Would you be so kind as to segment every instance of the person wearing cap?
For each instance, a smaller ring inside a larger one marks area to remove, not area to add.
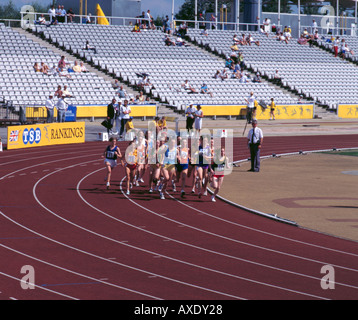
[[[189,135],[190,133],[190,131],[193,130],[193,126],[195,118],[195,113],[196,109],[193,105],[193,103],[190,103],[185,112],[186,118],[186,130],[187,128]]]
[[[252,123],[252,128],[249,132],[247,138],[248,144],[249,150],[250,148],[251,168],[247,171],[254,172],[259,172],[260,170],[260,151],[262,147],[263,141],[263,133],[261,129],[257,127],[257,120],[253,120]]]
[[[50,95],[48,99],[47,99],[45,103],[45,107],[47,111],[47,118],[46,122],[48,123],[52,123],[53,122],[54,112],[54,106],[53,95]]]

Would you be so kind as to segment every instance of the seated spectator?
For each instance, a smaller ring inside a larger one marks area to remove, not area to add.
[[[201,33],[201,35],[206,36],[208,36],[208,31],[205,27]]]
[[[35,72],[41,72],[41,69],[38,63],[39,62],[35,62],[33,66]]]
[[[71,23],[73,22],[73,18],[75,17],[75,14],[72,8],[70,8],[67,12],[68,22]]]
[[[240,44],[243,45],[247,45],[246,37],[245,34],[242,34],[242,36],[240,40]]]
[[[132,32],[136,32],[137,33],[141,32],[140,29],[140,27],[138,23],[135,23],[135,25],[133,29],[132,28]]]
[[[97,52],[96,48],[91,46],[89,43],[89,42],[87,39],[84,49],[89,51],[89,50],[93,51],[96,55]]]
[[[225,79],[228,79],[228,75],[227,70],[225,67],[220,74],[219,77],[223,82]]]
[[[230,69],[232,65],[233,62],[231,58],[229,57],[228,57],[225,62],[225,68],[229,68]]]
[[[65,58],[64,56],[61,56],[61,58],[58,64],[58,68],[60,72],[64,70],[65,68],[66,70],[66,65],[69,63],[66,63]]]
[[[221,71],[217,70],[213,77],[214,79],[218,79],[220,76],[220,72]]]
[[[290,26],[286,27],[288,26],[285,26],[283,34],[286,39],[289,40],[292,38],[291,32],[291,28]]]
[[[167,34],[164,40],[166,46],[174,46],[176,45],[175,41],[171,40],[169,36]]]
[[[35,24],[44,25],[46,24],[46,20],[43,14],[41,14],[37,22],[35,20]]]
[[[251,43],[254,43],[258,46],[260,46],[260,42],[259,41],[255,41],[252,36],[253,35],[249,34],[246,40],[247,44],[251,46]]]
[[[122,87],[124,86],[122,84],[118,90],[117,89],[116,95],[118,95],[119,99],[124,99],[128,97],[126,90]]]
[[[246,73],[245,72],[241,72],[241,76],[239,80],[240,83],[245,83],[249,82],[249,80]]]
[[[276,70],[273,77],[273,82],[279,84],[281,82],[281,78],[279,74],[279,72],[276,68]]]
[[[286,44],[288,43],[288,39],[284,36],[282,32],[279,33],[279,34],[275,36],[277,40],[281,42],[285,42]]]
[[[200,93],[205,94],[209,94],[212,98],[213,96],[212,92],[209,91],[208,87],[204,82],[202,86],[201,85]]]
[[[65,77],[70,80],[72,80],[72,78],[66,69],[62,69],[64,70],[59,70],[59,76]]]
[[[80,62],[81,71],[82,73],[86,73],[89,72],[86,68],[83,62]]]
[[[304,36],[307,40],[308,39],[310,35],[309,34],[307,30],[307,28],[305,28],[302,34],[303,34],[303,38]]]
[[[306,45],[308,40],[307,39],[304,35],[303,32],[300,36],[299,40],[298,38],[298,43],[302,45]]]
[[[63,91],[62,92],[62,96],[66,98],[72,98],[73,96],[67,89],[67,85],[64,85]]]
[[[257,72],[252,82],[256,83],[260,83],[261,81],[261,77],[259,72]]]
[[[119,89],[120,88],[120,84],[118,80],[116,78],[113,83],[112,81],[112,88],[115,89]]]
[[[89,24],[93,23],[95,22],[91,20],[92,15],[91,14],[90,12],[88,15],[83,18],[84,19],[84,23]]]
[[[48,65],[43,62],[41,62],[41,64],[40,71],[45,74],[48,74],[49,69]]]
[[[346,54],[349,53],[351,53],[353,56],[354,54],[353,50],[350,50],[345,41],[345,39],[342,39],[341,44],[341,56],[344,60],[346,58]]]
[[[186,44],[183,39],[179,36],[178,38],[177,36],[176,42],[176,46],[182,46]]]
[[[238,35],[234,34],[233,39],[233,44],[235,45],[239,45],[240,43],[240,39],[236,36]]]
[[[58,85],[58,87],[54,94],[55,97],[60,98],[63,94],[63,93],[61,85]]]
[[[143,95],[143,91],[140,91],[140,93],[138,97],[138,102],[140,103],[144,103],[145,101],[145,96]]]
[[[265,31],[264,26],[260,26],[260,33],[264,34],[268,37],[269,37],[269,33]]]
[[[81,71],[82,73],[81,68],[77,61],[75,61],[74,64],[73,68],[72,68],[74,72],[81,73]]]
[[[196,89],[191,86],[188,80],[185,80],[184,84],[182,84],[182,87],[189,93],[197,93]]]

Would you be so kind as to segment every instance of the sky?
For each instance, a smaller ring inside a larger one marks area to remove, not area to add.
[[[146,12],[149,8],[153,17],[155,18],[158,16],[167,16],[165,15],[171,16],[172,6],[172,0],[141,0],[141,4],[142,10]],[[35,2],[42,5],[46,5],[53,2],[51,0],[12,0],[17,7],[21,7],[22,5],[29,4]],[[179,8],[184,2],[184,0],[174,0],[174,4],[175,12],[176,14],[178,12]],[[7,3],[8,0],[1,0],[1,4],[3,2]],[[57,1],[60,2],[60,0]]]

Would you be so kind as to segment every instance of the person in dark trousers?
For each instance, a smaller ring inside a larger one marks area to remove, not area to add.
[[[115,111],[116,105],[115,107],[116,101],[116,99],[112,99],[112,101],[107,107],[107,117],[108,123],[110,123],[113,127],[115,116]],[[109,135],[112,131],[108,126],[107,128],[107,132]]]
[[[263,141],[263,133],[261,129],[257,127],[257,120],[253,120],[252,123],[252,129],[249,131],[247,139],[248,139],[248,146],[250,150],[251,164],[251,168],[247,171],[255,172],[259,172],[260,170],[260,151],[262,147]]]

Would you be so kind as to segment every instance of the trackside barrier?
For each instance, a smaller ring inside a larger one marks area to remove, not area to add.
[[[339,104],[337,110],[337,114],[339,118],[352,119],[358,119],[358,104]]]

